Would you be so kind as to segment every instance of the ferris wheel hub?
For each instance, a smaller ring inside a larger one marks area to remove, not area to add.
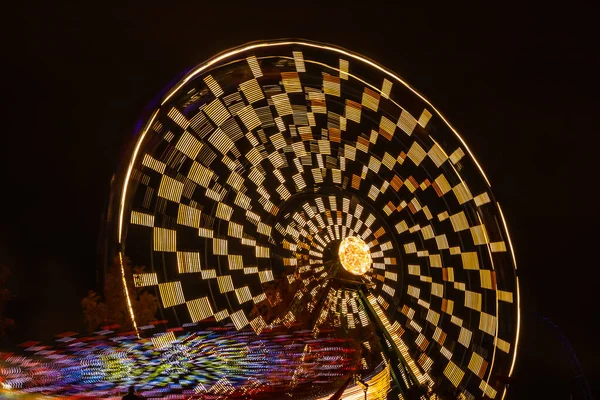
[[[372,261],[369,246],[360,238],[355,236],[351,236],[343,239],[339,247],[338,254],[340,262],[344,269],[355,275],[362,275],[369,271],[371,267]]]

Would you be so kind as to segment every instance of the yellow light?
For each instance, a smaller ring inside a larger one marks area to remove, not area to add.
[[[341,264],[347,271],[355,275],[364,275],[371,267],[372,261],[370,251],[368,246],[361,238],[352,236],[344,239],[340,244],[338,253]]]
[[[127,306],[132,323],[137,336],[140,337],[135,316],[130,298],[126,280],[124,263],[123,258],[123,254],[121,250],[119,253],[119,260],[121,269],[122,281],[124,290],[126,297],[127,302]]]

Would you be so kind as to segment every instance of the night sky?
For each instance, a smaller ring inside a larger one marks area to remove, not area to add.
[[[552,332],[534,315],[538,312],[560,325],[572,343],[595,394],[600,397],[600,326],[598,309],[598,174],[597,125],[592,123],[599,111],[597,76],[600,65],[593,10],[560,8],[556,10],[507,6],[503,9],[450,6],[446,9],[378,6],[369,1],[370,8],[321,1],[315,8],[299,1],[286,8],[277,3],[255,2],[259,10],[217,1],[224,6],[179,7],[167,2],[159,10],[143,6],[89,9],[84,6],[13,5],[14,9],[3,11],[2,36],[2,156],[2,216],[0,220],[0,261],[14,269],[13,287],[17,297],[10,310],[18,325],[11,337],[14,343],[30,339],[50,339],[54,333],[83,329],[79,302],[96,283],[97,243],[111,178],[124,154],[124,147],[132,140],[137,120],[152,99],[184,71],[227,48],[263,38],[297,37],[336,44],[367,56],[398,73],[436,105],[463,136],[490,178],[493,192],[503,208],[515,247],[521,286],[523,316],[520,352],[511,398],[566,398],[567,383],[574,377],[565,354]]]

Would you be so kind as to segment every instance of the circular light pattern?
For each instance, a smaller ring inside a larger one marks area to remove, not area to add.
[[[519,290],[516,268],[506,224],[483,171],[462,138],[427,100],[394,74],[370,60],[342,49],[315,43],[284,41],[252,44],[226,52],[197,67],[169,91],[140,131],[113,207],[118,254],[146,267],[148,272],[122,278],[155,292],[161,303],[161,317],[175,327],[204,320],[218,325],[231,323],[239,331],[251,330],[260,337],[262,331],[285,326],[291,334],[304,330],[317,339],[326,332],[360,343],[364,372],[372,371],[381,361],[388,364],[397,378],[392,387],[403,392],[420,384],[435,392],[458,391],[466,397],[502,397],[516,358],[519,326]],[[338,247],[354,236],[366,244],[372,263],[361,275],[357,267],[339,268]],[[376,357],[368,360],[369,348],[382,348]]]
[[[338,252],[340,263],[347,271],[355,275],[363,275],[369,270],[372,262],[368,245],[363,240],[358,237],[350,236],[341,241]]]

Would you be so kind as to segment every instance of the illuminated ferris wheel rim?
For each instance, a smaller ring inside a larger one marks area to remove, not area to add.
[[[491,185],[483,170],[466,143],[459,134],[430,102],[397,75],[365,57],[338,47],[300,40],[283,40],[279,41],[257,42],[247,44],[231,50],[226,51],[216,56],[192,70],[163,97],[158,108],[154,112],[142,130],[136,144],[127,169],[121,194],[121,199],[119,207],[118,226],[118,242],[121,247],[120,255],[122,258],[124,245],[123,232],[123,225],[124,215],[127,205],[127,190],[133,168],[148,131],[163,106],[189,82],[200,75],[218,67],[225,65],[235,57],[256,49],[289,46],[307,47],[334,52],[365,64],[376,69],[408,89],[430,107],[454,134],[469,155],[487,184],[488,189]],[[493,200],[493,195],[490,190],[489,194],[500,215],[509,246],[508,251],[512,259],[516,282],[516,294],[517,326],[513,360],[510,370],[512,374],[516,358],[520,325],[520,300],[518,279],[516,272],[517,267],[512,244],[500,205]],[[127,293],[127,285],[124,284],[130,313],[134,325],[137,331],[137,326],[131,305],[129,293]],[[125,283],[125,272],[122,265],[123,282]],[[327,65],[328,69],[334,67]],[[347,72],[350,77],[352,73]]]
[[[121,200],[119,206],[118,235],[118,241],[122,246],[122,227],[129,179],[139,150],[143,142],[148,129],[152,124],[160,109],[171,98],[187,83],[201,73],[225,64],[228,59],[249,51],[262,48],[288,46],[292,45],[310,47],[335,52],[362,62],[376,69],[397,81],[407,88],[433,109],[433,110],[456,136],[474,162],[490,189],[491,184],[484,171],[475,156],[459,133],[430,101],[399,76],[369,58],[334,45],[296,39],[281,39],[270,41],[255,41],[224,51],[193,69],[189,72],[163,96],[158,107],[151,115],[148,121],[141,130],[140,136],[137,141],[127,169],[121,194]],[[508,239],[515,270],[517,269],[517,265],[513,247],[506,222],[500,208],[500,204],[496,201]],[[346,75],[353,76],[348,71]],[[489,195],[493,196],[491,190]]]
[[[163,96],[158,107],[152,114],[149,120],[141,130],[140,136],[137,141],[127,169],[121,194],[121,200],[119,206],[118,233],[118,243],[123,246],[122,235],[123,216],[125,209],[128,182],[139,150],[147,132],[162,106],[188,82],[202,72],[218,66],[230,58],[254,49],[272,47],[280,47],[292,45],[309,47],[332,51],[359,61],[375,68],[403,85],[415,94],[433,110],[456,136],[467,151],[490,189],[491,184],[481,166],[463,138],[436,107],[424,96],[406,82],[401,77],[372,60],[364,56],[337,46],[300,39],[282,39],[278,40],[250,42],[235,48],[224,51],[198,66],[189,72],[170,90]],[[499,211],[509,244],[509,250],[511,254],[515,271],[518,270],[510,233],[499,202],[494,201]],[[517,275],[517,293],[518,325],[520,325],[520,300],[518,279]],[[489,194],[493,197],[491,190]]]
[[[270,41],[255,41],[224,51],[191,70],[163,96],[158,107],[151,115],[148,121],[140,131],[140,136],[137,141],[130,161],[128,165],[121,196],[118,226],[118,242],[122,245],[122,230],[124,207],[126,200],[127,185],[140,147],[148,130],[162,106],[171,98],[187,83],[201,73],[223,65],[232,57],[255,49],[288,46],[292,45],[310,47],[334,52],[347,56],[371,66],[400,83],[416,95],[430,107],[456,136],[465,148],[489,187],[491,189],[491,183],[475,156],[459,133],[433,104],[423,95],[415,89],[399,76],[372,60],[364,56],[337,46],[300,39],[282,39]],[[508,235],[510,251],[513,256],[514,269],[518,269],[511,239]],[[505,220],[501,212],[505,231],[509,234]],[[353,76],[348,71],[346,75]],[[501,206],[496,202],[499,209]]]

